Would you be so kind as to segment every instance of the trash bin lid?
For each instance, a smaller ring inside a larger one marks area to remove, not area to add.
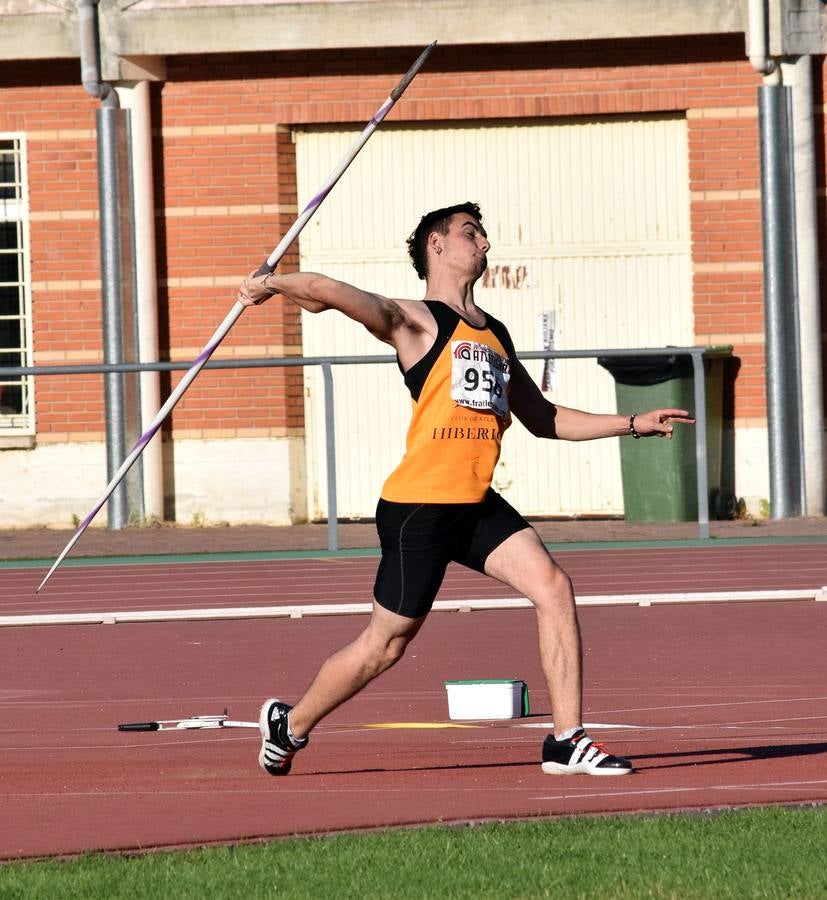
[[[656,355],[642,356],[598,356],[598,364],[609,371],[619,384],[643,386],[659,384],[675,378],[691,376],[692,368],[691,359],[684,355],[672,355],[668,356]]]

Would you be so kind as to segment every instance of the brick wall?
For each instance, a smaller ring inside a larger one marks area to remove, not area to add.
[[[477,48],[439,48],[390,117],[397,121],[586,116],[685,111],[688,123],[695,317],[698,342],[732,343],[741,362],[734,393],[737,422],[764,423],[763,312],[756,91],[761,81],[743,57],[743,37]],[[269,253],[296,216],[295,154],[288,128],[296,124],[349,122],[360,129],[414,56],[411,49],[168,59],[168,81],[152,86],[162,356],[185,360],[194,358],[230,307],[238,280]],[[36,361],[100,359],[100,298],[94,115],[97,104],[77,83],[76,65],[50,67],[51,86],[38,86],[34,70],[0,66],[3,84],[17,78],[24,87],[0,89],[0,128],[28,132]],[[298,433],[304,424],[299,370],[202,373],[167,425],[180,436]],[[82,430],[87,438],[100,439],[102,416],[100,379],[40,380],[38,384],[38,433],[41,440]],[[219,356],[298,355],[301,347],[299,316],[276,299],[243,315],[219,351]],[[821,78],[819,71],[817,133],[824,142]],[[294,250],[282,262],[285,271],[296,267]],[[166,391],[180,376],[166,376]]]
[[[763,368],[763,311],[756,91],[761,81],[744,58],[741,37],[719,39],[605,42],[588,46],[568,45],[526,47],[517,55],[508,48],[454,48],[436,53],[390,117],[397,120],[430,121],[483,118],[561,117],[685,111],[688,118],[694,290],[697,340],[703,342],[732,344],[742,360],[735,393],[735,418],[745,425],[764,421]],[[163,93],[164,129],[182,129],[177,138],[208,167],[236,158],[238,145],[246,144],[265,167],[270,166],[259,135],[208,134],[210,120],[240,128],[281,124],[366,121],[412,54],[399,51],[380,57],[373,53],[290,55],[278,59],[210,62],[184,58],[173,61]],[[171,165],[190,172],[192,156],[168,158]],[[244,188],[254,191],[262,181],[251,168]],[[215,184],[222,197],[228,183],[226,173]],[[183,185],[182,202],[191,202]],[[218,72],[224,81],[209,83]]]

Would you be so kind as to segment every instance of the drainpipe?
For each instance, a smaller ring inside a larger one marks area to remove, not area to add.
[[[143,81],[118,85],[118,95],[122,106],[129,111],[132,137],[131,156],[134,191],[135,269],[136,280],[138,349],[140,363],[154,363],[159,361],[159,340],[156,251],[149,81]],[[142,467],[144,516],[148,519],[162,520],[164,515],[162,440],[160,432],[145,446],[141,459]],[[161,406],[160,372],[149,371],[140,373],[141,434],[154,418]]]
[[[783,82],[791,84],[793,156],[799,323],[799,346],[801,393],[801,427],[804,469],[802,507],[804,514],[810,516],[823,516],[825,509],[824,424],[819,267],[819,254],[817,216],[816,159],[813,114],[812,59],[808,54],[781,63]]]
[[[800,373],[796,251],[795,234],[796,230],[789,87],[780,84],[763,85],[758,89],[761,173],[766,388],[771,518],[780,519],[801,516],[802,510],[803,462],[802,458]]]
[[[101,81],[100,41],[99,32],[98,7],[100,0],[77,0],[80,47],[81,77],[84,89],[92,96],[100,99],[104,107],[120,107],[117,94],[111,85]]]
[[[775,70],[775,62],[768,54],[768,37],[766,0],[748,0],[748,18],[747,55],[755,71],[767,76]]]
[[[782,84],[782,70],[769,55],[767,0],[748,0],[748,25],[747,54],[754,69],[765,77],[758,91],[759,134],[760,140],[767,419],[771,518],[778,519],[801,516],[803,507],[804,479],[798,304],[795,187],[793,156],[791,89]]]
[[[123,153],[119,153],[119,131],[123,133],[119,100],[114,88],[101,80],[101,66],[98,10],[99,0],[77,0],[80,47],[81,76],[84,89],[92,96],[101,99],[101,108],[96,112],[100,221],[101,270],[103,310],[103,356],[105,364],[125,362],[124,343],[125,326],[131,324],[125,316],[122,282],[122,256],[123,252],[120,216],[120,196],[123,189],[122,166]],[[124,374],[108,372],[104,377],[104,388],[107,478],[111,480],[128,452],[126,431],[127,393]],[[126,478],[114,491],[108,502],[108,527],[113,530],[125,527],[129,521],[130,497],[134,498],[136,479],[141,479],[139,470],[128,485]]]

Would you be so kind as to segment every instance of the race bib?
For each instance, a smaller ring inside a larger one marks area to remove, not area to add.
[[[502,356],[492,348],[484,344],[466,341],[455,341],[451,343],[452,363],[451,399],[459,405],[473,409],[491,411],[501,417],[505,417],[509,410],[506,386],[510,377],[510,367],[508,359]]]

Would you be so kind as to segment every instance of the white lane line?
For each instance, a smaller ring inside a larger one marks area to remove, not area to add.
[[[795,717],[794,718],[773,720],[758,720],[753,722],[727,723],[677,724],[673,725],[665,724],[635,725],[603,724],[583,724],[585,729],[619,729],[649,731],[665,731],[674,730],[681,731],[704,730],[740,730],[744,729],[753,730],[755,725],[760,725],[766,729],[781,731],[788,730],[788,726],[771,724],[775,722],[782,722],[787,721],[796,722],[803,721],[803,718]],[[514,727],[543,729],[552,730],[553,722],[543,723],[515,723]],[[827,718],[827,716],[811,717],[809,718],[820,719]]]
[[[670,712],[695,709],[709,709],[723,707],[770,704],[785,704],[798,703],[821,702],[827,700],[827,696],[816,696],[814,697],[798,697],[763,699],[747,700],[737,700],[721,702],[696,704],[684,704],[664,706],[648,707],[620,708],[609,711],[613,713],[636,713],[662,711]]]
[[[245,788],[221,788],[211,784],[201,789],[174,790],[150,788],[139,790],[40,791],[8,793],[3,796],[20,799],[51,798],[55,799],[84,797],[105,800],[112,798],[133,796],[170,797],[188,796],[195,797],[222,795],[246,795],[261,798],[263,793],[259,787]],[[827,780],[709,786],[703,785],[691,788],[671,788],[618,792],[547,795],[527,797],[521,802],[628,797],[632,796],[697,793],[707,794],[711,791],[754,790],[827,787]],[[288,795],[375,794],[409,793],[410,788],[389,786],[375,787],[360,785],[351,787],[323,785],[318,787],[301,787],[285,784],[279,786],[279,793]],[[462,788],[464,792],[491,794],[496,793],[524,794],[531,788],[517,785],[509,786],[484,786],[477,784],[472,787]],[[457,786],[423,786],[416,788],[419,793],[440,794],[457,794]],[[302,778],[319,777],[328,773],[305,773]],[[567,784],[571,780],[565,776],[560,776]],[[337,773],[343,775],[356,773]]]
[[[639,729],[643,730],[660,726],[651,726],[628,724],[614,724],[592,723],[587,722],[582,725],[586,729]],[[544,722],[532,722],[528,723],[518,722],[513,722],[513,727],[530,728],[535,728],[549,730],[553,729],[554,724],[551,720]],[[668,727],[678,727],[676,726],[665,726]]]
[[[612,798],[657,795],[717,792],[739,790],[765,790],[770,789],[779,790],[798,787],[809,788],[820,786],[827,788],[827,779],[820,780],[759,783],[717,785],[706,784],[689,787],[673,787],[624,791],[552,794],[546,794],[529,798],[534,801],[548,801],[582,799],[592,799],[608,797]]]

